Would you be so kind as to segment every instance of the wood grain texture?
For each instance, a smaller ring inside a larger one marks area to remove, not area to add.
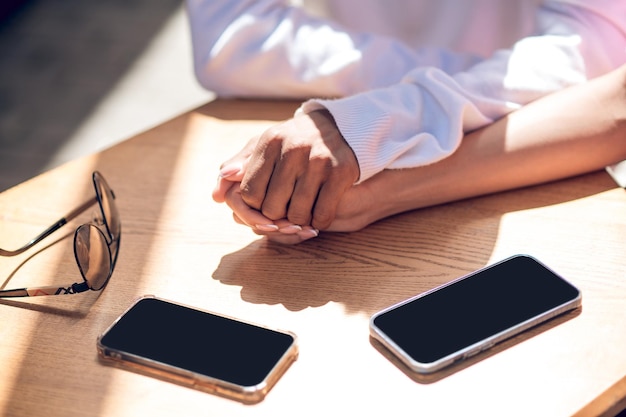
[[[269,243],[233,221],[229,209],[210,200],[220,163],[239,149],[249,138],[292,114],[298,103],[263,101],[217,100],[102,152],[68,163],[0,194],[0,247],[15,248],[91,195],[90,173],[99,169],[116,193],[123,229],[120,257],[109,286],[101,293],[19,300],[0,300],[0,414],[12,416],[43,415],[51,416],[288,415],[443,415],[528,416],[611,415],[623,401],[626,361],[626,193],[601,172],[548,184],[396,215],[356,233],[326,233],[297,247]],[[529,253],[544,262],[583,290],[583,308],[515,338],[431,378],[416,378],[368,338],[368,317],[380,309],[515,253]],[[146,293],[297,333],[302,353],[262,403],[250,406],[102,364],[96,356],[95,339],[134,299]],[[0,259],[0,285],[7,288],[79,281],[80,276],[73,259],[70,234],[78,224],[90,221],[90,212],[61,231],[22,256]]]

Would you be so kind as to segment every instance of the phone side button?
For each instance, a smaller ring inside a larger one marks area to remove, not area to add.
[[[495,345],[495,342],[491,342],[483,346],[480,350],[481,351],[485,351],[491,348]]]
[[[482,350],[479,348],[477,348],[465,353],[463,356],[464,359],[467,359],[479,353]]]
[[[478,354],[494,346],[495,342],[491,342],[483,346],[479,347],[478,347],[468,352],[463,355],[463,358],[466,359],[473,356]]]

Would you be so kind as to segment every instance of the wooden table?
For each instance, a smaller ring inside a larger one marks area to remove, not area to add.
[[[89,175],[96,169],[102,172],[115,192],[124,227],[119,260],[109,286],[100,293],[0,301],[0,414],[12,416],[107,416],[374,415],[588,416],[616,414],[626,403],[626,195],[604,171],[550,184],[412,212],[381,221],[358,233],[329,233],[297,246],[274,245],[233,222],[228,207],[214,203],[210,195],[220,163],[240,148],[251,136],[292,113],[297,103],[217,100],[100,153],[71,162],[0,194],[0,247],[15,248],[93,194]],[[515,253],[533,254],[583,290],[583,309],[526,333],[433,378],[414,378],[370,340],[367,319],[380,309]],[[297,333],[300,343],[300,356],[262,403],[251,406],[99,363],[96,352],[96,337],[138,296],[150,294]],[[57,240],[75,229],[71,226],[19,257],[0,259],[0,286],[63,284],[81,280],[73,258],[71,238]],[[90,220],[87,213],[74,225]]]

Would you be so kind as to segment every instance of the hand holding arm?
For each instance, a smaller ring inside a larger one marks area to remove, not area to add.
[[[437,163],[417,168],[382,171],[369,179],[350,188],[339,200],[334,220],[326,230],[331,231],[357,231],[378,220],[402,212],[506,190],[542,183],[598,170],[607,165],[626,159],[626,64],[609,74],[540,99],[484,128],[468,134],[457,151],[449,157]],[[234,188],[224,197],[240,222],[248,224],[260,214],[243,203]],[[311,233],[289,234],[257,230],[258,234],[267,234],[270,239],[285,243],[298,243],[315,235]]]
[[[399,170],[385,170],[349,190],[340,201],[334,223],[326,230],[335,231],[356,231],[380,219],[402,212],[488,194],[552,181],[599,170],[606,166],[626,159],[626,64],[606,75],[542,98],[510,114],[490,125],[466,135],[458,150],[449,157],[437,163],[421,167]]]

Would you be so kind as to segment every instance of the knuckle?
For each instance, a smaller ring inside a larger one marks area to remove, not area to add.
[[[333,182],[341,183],[345,183],[351,185],[358,179],[358,170],[353,169],[353,167],[346,165],[341,165],[333,170],[330,177]]]
[[[311,215],[309,212],[299,209],[292,209],[290,208],[287,214],[287,218],[291,223],[299,225],[309,225],[311,220]]]
[[[266,131],[262,134],[261,141],[263,142],[270,143],[274,143],[281,140],[283,135],[282,134],[282,129],[280,125],[274,125],[265,130]]]
[[[272,220],[278,220],[286,217],[286,215],[285,210],[273,205],[269,204],[263,204],[260,210],[263,215],[268,218]]]
[[[304,141],[300,141],[296,138],[292,138],[287,141],[284,141],[282,145],[282,158],[294,158],[301,159],[310,158],[311,150],[311,146]]]
[[[249,206],[255,209],[259,210],[263,202],[263,194],[258,192],[249,184],[242,184],[240,188],[241,197],[244,202]]]
[[[318,155],[310,157],[308,163],[307,170],[312,173],[323,178],[328,178],[332,174],[333,170],[333,164],[332,160],[328,158],[323,156]]]
[[[330,225],[332,221],[334,216],[332,212],[328,210],[323,208],[319,209],[316,208],[313,214],[313,219],[312,224],[315,228],[322,229],[326,228]]]
[[[265,131],[261,137],[257,146],[257,152],[259,155],[276,154],[281,153],[284,141],[284,137],[280,128],[276,127],[271,127]]]

